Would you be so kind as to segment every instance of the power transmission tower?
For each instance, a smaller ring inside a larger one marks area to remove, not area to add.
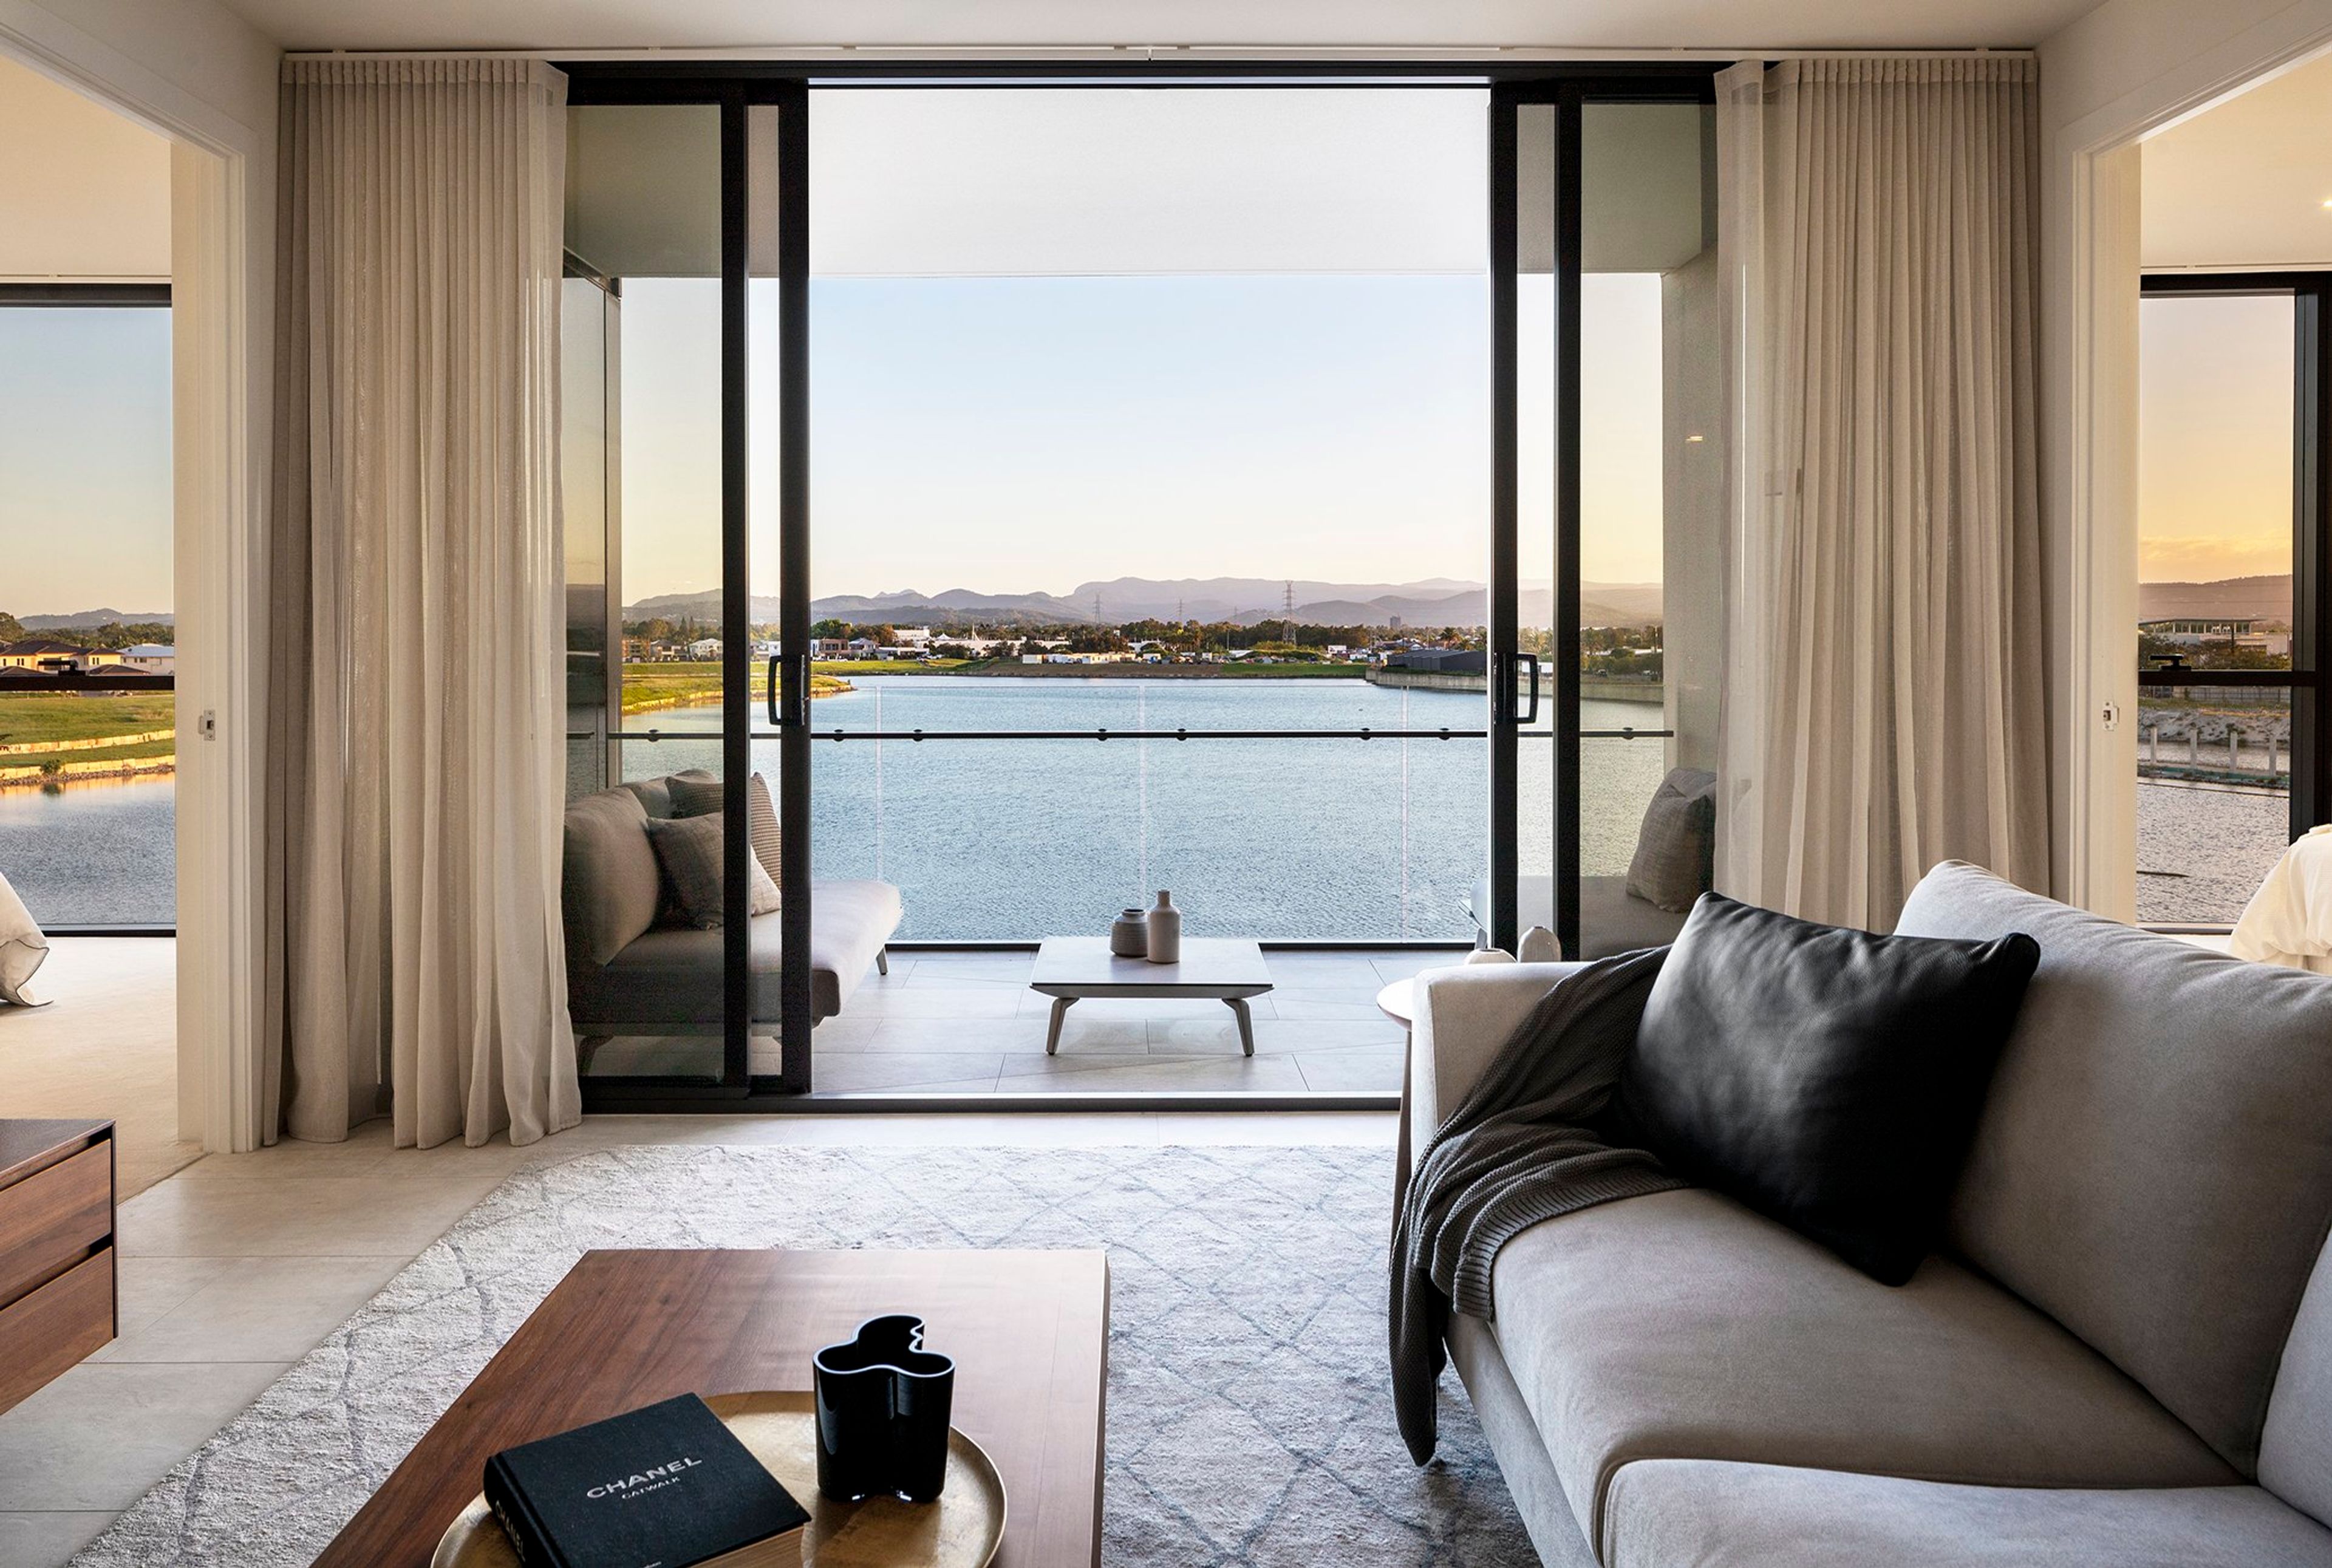
[[[1292,644],[1295,640],[1293,630],[1293,612],[1294,596],[1292,579],[1284,582],[1283,601],[1284,618],[1283,623],[1284,639]]]
[[[1092,607],[1093,618],[1097,626],[1102,621],[1102,603],[1100,595],[1097,590],[1093,597]]]

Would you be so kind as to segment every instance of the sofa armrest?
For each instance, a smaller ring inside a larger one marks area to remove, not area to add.
[[[1416,977],[1406,1095],[1411,1164],[1447,1116],[1463,1099],[1521,1023],[1560,978],[1583,966],[1577,963],[1497,963],[1429,970]]]

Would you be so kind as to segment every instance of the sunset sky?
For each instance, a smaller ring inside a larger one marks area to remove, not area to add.
[[[2293,301],[2289,298],[2156,298],[2141,303],[2139,570],[2140,581],[2203,581],[2291,571]]]

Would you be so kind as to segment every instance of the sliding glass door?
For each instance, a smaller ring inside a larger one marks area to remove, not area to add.
[[[2332,555],[2325,532],[2332,505],[2332,413],[2324,392],[2332,373],[2332,272],[2150,274],[2142,284],[2139,420],[2136,771],[2138,920],[2165,929],[2227,930],[2291,840],[2332,817],[2332,728],[2323,721],[2322,670],[2332,619]]]
[[[817,1033],[853,983],[817,909],[895,889],[903,944],[1034,948],[1171,888],[1195,936],[1247,937],[1278,948],[1503,945],[1547,924],[1573,955],[1641,944],[1680,918],[1677,889],[1706,877],[1707,832],[1653,831],[1655,795],[1689,794],[1712,747],[1716,473],[1706,72],[1496,81],[1441,69],[1406,80],[1053,81],[972,72],[812,81],[765,68],[624,66],[571,72],[565,400],[569,674],[566,920],[588,1098],[595,1107],[779,1102],[817,1088]]]
[[[1517,85],[1501,91],[1493,107],[1494,225],[1500,339],[1497,476],[1500,524],[1491,627],[1497,693],[1490,940],[1508,948],[1532,925],[1555,931],[1566,956],[1599,956],[1669,941],[1712,870],[1722,529],[1719,362],[1723,312],[1715,253],[1714,125],[1705,77]]]
[[[755,559],[747,524],[757,510],[799,511],[800,483],[788,473],[782,339],[801,275],[782,273],[790,249],[779,216],[787,139],[785,95],[722,83],[578,82],[569,115],[567,277],[563,284],[563,473],[569,582],[569,786],[563,894],[574,1012],[587,1094],[597,1105],[738,1099],[759,1088],[807,1088],[810,897],[806,846],[788,876],[763,826],[785,821],[782,559]]]

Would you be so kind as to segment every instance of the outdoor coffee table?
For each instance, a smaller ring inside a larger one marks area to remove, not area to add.
[[[1074,1001],[1093,998],[1222,999],[1235,1015],[1245,1056],[1254,1055],[1253,1028],[1247,999],[1274,989],[1258,942],[1228,939],[1186,939],[1181,942],[1179,962],[1163,964],[1111,954],[1105,937],[1055,937],[1042,942],[1032,973],[1030,989],[1053,999],[1046,1050],[1056,1055],[1066,1013]]]
[[[926,1318],[929,1346],[956,1359],[952,1424],[984,1448],[1005,1483],[1008,1507],[997,1568],[1094,1568],[1099,1559],[1109,1299],[1107,1256],[1099,1250],[601,1250],[586,1253],[316,1561],[323,1568],[426,1568],[442,1534],[481,1489],[486,1458],[499,1450],[678,1395],[809,1389],[814,1352],[850,1337],[867,1317],[903,1311]]]

